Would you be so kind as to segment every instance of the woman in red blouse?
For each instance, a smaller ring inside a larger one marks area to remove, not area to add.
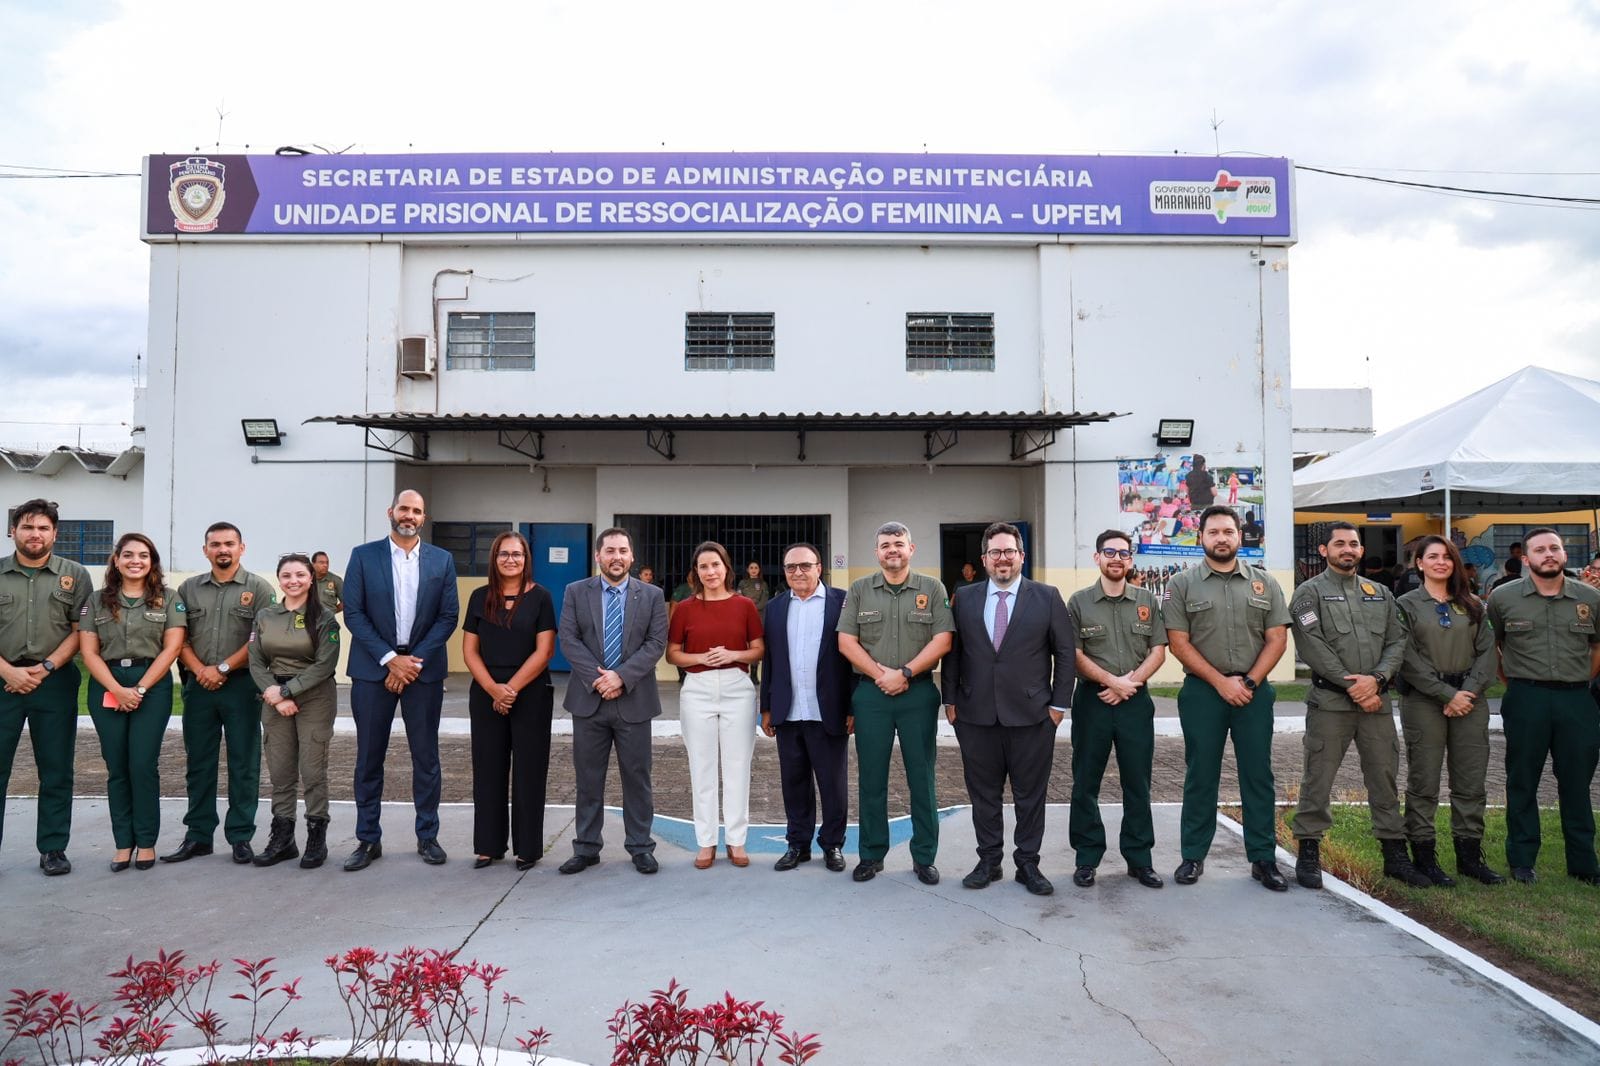
[[[709,869],[715,858],[718,835],[717,805],[719,760],[722,780],[722,814],[729,860],[736,866],[747,867],[749,860],[744,848],[748,830],[749,786],[757,716],[757,691],[749,676],[749,665],[760,661],[764,650],[762,625],[754,603],[729,587],[732,562],[724,546],[707,541],[696,548],[689,580],[695,595],[679,604],[670,621],[667,662],[686,671],[679,702],[680,727],[689,759],[695,830],[700,850],[695,860],[696,869]]]

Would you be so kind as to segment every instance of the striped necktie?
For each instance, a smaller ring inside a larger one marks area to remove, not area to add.
[[[997,590],[996,594],[997,598],[993,621],[993,644],[996,650],[1000,648],[1008,628],[1009,618],[1006,598],[1011,594],[1007,591]]]
[[[623,628],[623,611],[622,588],[615,586],[608,586],[604,614],[604,652],[606,669],[615,669],[621,659]]]

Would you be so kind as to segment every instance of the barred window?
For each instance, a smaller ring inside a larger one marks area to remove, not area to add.
[[[113,522],[108,520],[61,520],[58,526],[53,553],[87,566],[101,566],[108,561],[114,542]]]
[[[433,544],[450,552],[454,558],[458,577],[486,577],[490,572],[489,551],[496,536],[512,529],[511,523],[473,522],[447,522],[437,521],[432,524],[431,540]]]
[[[771,313],[737,313],[689,312],[685,320],[685,370],[773,370],[775,362],[775,315]]]
[[[906,355],[908,371],[993,370],[995,365],[995,342],[994,315],[990,313],[945,313],[913,312],[906,315]]]
[[[449,314],[447,322],[446,370],[534,370],[535,314],[531,312],[455,312]]]

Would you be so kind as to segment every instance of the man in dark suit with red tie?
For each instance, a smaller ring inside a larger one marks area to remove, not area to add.
[[[943,699],[961,749],[977,839],[978,863],[962,885],[978,890],[1001,878],[1004,846],[1002,792],[1009,777],[1015,808],[1015,879],[1035,895],[1049,895],[1054,888],[1039,869],[1047,785],[1053,764],[1055,732],[1071,702],[1075,680],[1075,640],[1065,604],[1057,588],[1022,578],[1021,531],[1008,523],[994,523],[984,531],[982,561],[990,579],[958,588],[951,604],[956,627],[953,648],[943,661]]]
[[[767,603],[764,620],[766,646],[760,691],[761,728],[768,737],[776,736],[783,796],[787,820],[787,849],[773,869],[786,872],[811,859],[811,844],[814,833],[828,871],[841,872],[846,868],[842,850],[848,813],[848,737],[853,727],[850,698],[856,679],[849,663],[839,651],[836,629],[846,590],[822,586],[820,550],[808,543],[796,543],[784,551],[783,568],[790,591]],[[817,824],[817,798],[820,793],[822,818],[820,833]]]

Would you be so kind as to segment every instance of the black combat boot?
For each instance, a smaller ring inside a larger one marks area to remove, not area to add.
[[[1407,852],[1406,840],[1379,840],[1384,861],[1383,870],[1384,876],[1397,879],[1413,887],[1424,888],[1433,887],[1433,881],[1412,863]]]
[[[1299,851],[1295,869],[1296,881],[1303,887],[1309,889],[1321,889],[1323,885],[1320,857],[1320,840],[1307,838],[1299,841]]]
[[[255,856],[253,862],[257,867],[267,867],[286,860],[298,857],[300,853],[296,844],[294,835],[295,823],[294,819],[285,819],[274,817],[271,823],[269,840],[264,850]]]
[[[1505,877],[1499,874],[1488,866],[1483,860],[1481,839],[1454,837],[1454,844],[1457,860],[1458,873],[1464,876],[1471,877],[1486,885],[1496,885],[1505,883]]]
[[[1414,867],[1427,877],[1435,886],[1448,888],[1457,886],[1455,880],[1448,875],[1438,863],[1436,843],[1434,840],[1411,842],[1411,851]]]
[[[299,864],[304,869],[320,867],[327,859],[326,833],[329,822],[328,818],[307,817],[308,830],[306,847]]]

